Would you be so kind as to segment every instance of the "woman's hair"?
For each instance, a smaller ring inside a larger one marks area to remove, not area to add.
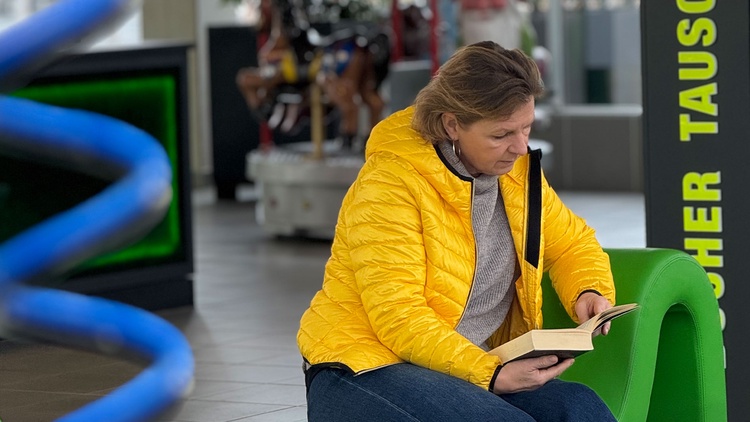
[[[539,97],[544,93],[543,83],[538,69],[534,61],[518,49],[508,50],[491,41],[484,41],[461,48],[442,66],[426,87],[419,92],[414,103],[415,112],[411,126],[427,140],[434,143],[447,139],[441,116],[447,112],[454,113],[460,126],[466,127],[480,120],[508,117],[533,97]]]

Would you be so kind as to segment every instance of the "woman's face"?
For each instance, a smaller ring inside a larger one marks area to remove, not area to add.
[[[466,127],[459,126],[454,113],[444,113],[442,117],[444,126],[448,134],[460,149],[459,158],[469,172],[475,177],[480,174],[501,175],[509,172],[517,159],[527,153],[530,130],[534,119],[534,111],[535,103],[532,97],[528,102],[520,107],[508,119],[480,120]]]

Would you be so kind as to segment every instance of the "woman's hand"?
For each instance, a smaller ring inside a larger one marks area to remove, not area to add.
[[[590,319],[595,315],[612,307],[612,304],[604,297],[592,292],[584,292],[578,299],[575,306],[575,310],[580,322],[582,323]],[[609,333],[611,322],[607,322],[601,329],[601,334],[606,335]],[[599,330],[594,332],[594,336],[599,335]]]
[[[504,394],[521,392],[534,390],[542,386],[550,380],[560,375],[574,363],[574,359],[566,359],[559,363],[557,356],[551,355],[534,358],[523,359],[507,363],[500,370],[493,386],[493,392],[496,394]]]

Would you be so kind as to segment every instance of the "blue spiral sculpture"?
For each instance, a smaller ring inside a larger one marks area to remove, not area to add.
[[[189,344],[179,330],[154,314],[117,302],[57,290],[23,285],[28,281],[41,279],[71,268],[86,259],[140,237],[162,219],[171,200],[171,171],[168,158],[159,144],[145,132],[117,120],[89,112],[69,110],[0,95],[0,149],[24,156],[44,158],[79,166],[81,162],[119,172],[122,176],[98,195],[21,233],[0,245],[0,336],[21,337],[89,346],[110,352],[131,352],[152,362],[148,368],[107,396],[62,417],[57,421],[146,421],[157,416],[185,395],[193,383],[194,361]],[[139,2],[126,0],[61,0],[0,34],[0,93],[18,88],[35,68],[49,62],[53,56],[95,35],[124,17]]]

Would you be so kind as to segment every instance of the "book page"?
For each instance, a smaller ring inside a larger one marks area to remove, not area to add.
[[[595,331],[607,322],[613,319],[628,313],[638,308],[639,305],[635,303],[631,303],[612,307],[596,315],[587,321],[578,326],[577,328],[586,330],[592,333]]]
[[[504,364],[516,359],[548,355],[557,355],[562,359],[575,356],[593,349],[593,345],[590,333],[576,328],[569,329],[559,329],[533,330],[488,352],[491,354],[499,356]]]

